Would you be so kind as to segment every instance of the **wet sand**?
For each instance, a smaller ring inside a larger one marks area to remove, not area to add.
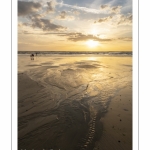
[[[79,61],[72,64],[70,63],[55,64],[52,62],[56,62],[56,58],[50,62],[45,62],[38,64],[26,64],[27,68],[30,65],[31,68],[18,73],[18,150],[24,149],[45,150],[53,149],[54,150],[99,150],[121,150],[132,150],[132,99],[131,72],[131,66],[122,64],[117,65],[114,61],[109,62],[108,59],[102,58],[101,62],[92,60],[84,61]],[[33,66],[38,66],[37,68],[33,68]],[[113,65],[113,70],[110,64]]]
[[[103,130],[102,136],[100,140],[96,142],[94,150],[132,150],[132,87],[129,87],[129,86],[124,89],[121,90],[112,100],[108,108],[108,112],[100,119],[104,127]]]
[[[45,90],[43,86],[32,80],[24,73],[20,73],[18,76],[18,117],[18,143],[19,149],[34,149],[38,150],[43,149],[64,149],[62,150],[69,149],[79,149],[83,148],[90,149],[94,146],[93,140],[100,137],[100,135],[102,132],[102,124],[99,122],[96,123],[96,120],[99,120],[102,114],[100,113],[90,118],[90,114],[88,106],[86,103],[86,99],[82,100],[81,104],[75,100],[73,103],[66,102],[62,104],[58,109],[52,109],[55,103],[48,94],[44,92]],[[95,134],[98,133],[98,135]],[[85,119],[86,116],[86,121]]]

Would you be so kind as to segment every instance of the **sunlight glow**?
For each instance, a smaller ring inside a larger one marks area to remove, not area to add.
[[[90,40],[86,42],[86,45],[89,47],[93,48],[99,45],[98,41],[97,41]]]
[[[92,29],[91,32],[91,34],[95,35],[99,34],[98,33],[97,29]]]
[[[93,61],[97,60],[97,57],[88,57],[88,60],[92,60]]]

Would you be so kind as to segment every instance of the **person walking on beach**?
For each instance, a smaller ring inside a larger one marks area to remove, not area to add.
[[[34,54],[32,54],[30,56],[32,61],[33,59],[34,61]]]

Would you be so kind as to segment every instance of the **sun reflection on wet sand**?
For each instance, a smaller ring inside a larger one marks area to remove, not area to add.
[[[97,60],[97,57],[88,57],[88,60],[95,60],[93,61]]]

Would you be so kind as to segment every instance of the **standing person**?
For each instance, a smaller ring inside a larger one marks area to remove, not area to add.
[[[33,59],[34,61],[34,54],[32,54],[30,56],[32,61]]]

